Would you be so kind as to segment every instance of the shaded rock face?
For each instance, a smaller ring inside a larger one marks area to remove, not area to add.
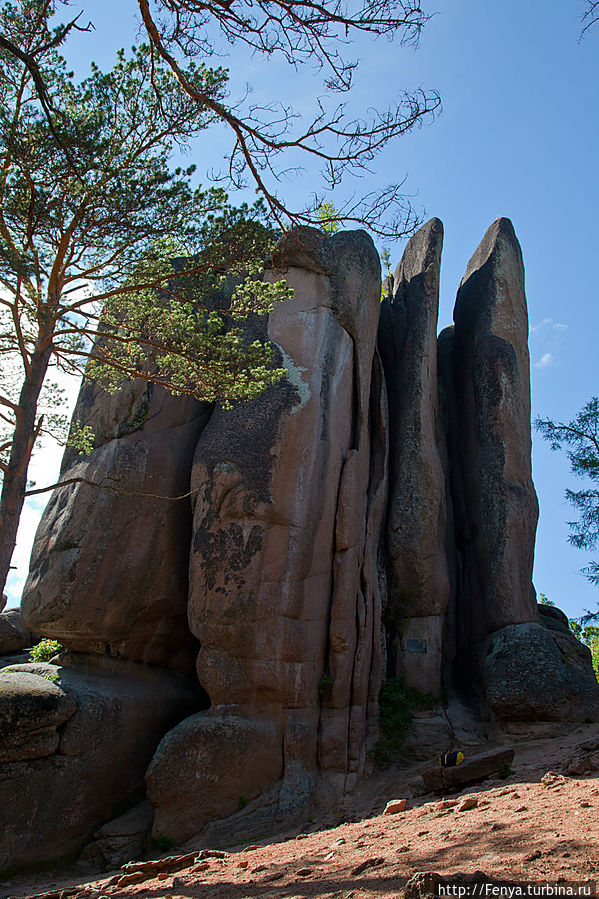
[[[87,459],[67,449],[61,471],[61,481],[79,477],[119,490],[93,488],[83,483],[75,483],[53,492],[36,535],[29,574],[22,598],[22,615],[29,626],[77,651],[89,651],[186,671],[192,670],[197,646],[187,626],[187,567],[191,529],[191,510],[189,500],[174,502],[153,496],[178,496],[188,493],[193,451],[209,410],[189,398],[171,396],[162,389],[138,380],[127,385],[114,397],[86,382],[82,387],[73,418],[93,427],[97,447]]]
[[[391,670],[425,692],[436,694],[440,692],[443,629],[450,588],[446,548],[446,502],[445,479],[438,443],[437,328],[443,225],[438,219],[432,219],[410,240],[388,287],[393,292],[382,301],[378,341],[388,393],[390,444],[389,473],[389,501],[385,545],[387,558],[388,592],[387,618],[393,622],[389,652]]]
[[[488,230],[470,262],[460,287],[454,311],[455,329],[442,335],[440,369],[448,402],[448,441],[455,523],[456,571],[455,606],[453,610],[458,651],[485,638],[489,634],[508,625],[537,621],[536,603],[531,581],[538,506],[531,475],[530,395],[527,312],[521,251],[510,221],[499,218]]]
[[[188,746],[207,747],[225,764],[229,751],[226,734],[231,714],[246,722],[241,729],[252,747],[264,729],[263,752],[269,760],[259,781],[261,790],[280,781],[283,797],[289,777],[312,783],[319,771],[342,786],[359,776],[376,722],[380,672],[380,595],[375,566],[384,503],[386,442],[382,379],[375,347],[380,291],[379,259],[370,239],[361,231],[325,238],[318,232],[303,231],[297,244],[288,243],[268,277],[285,277],[296,293],[270,315],[266,330],[289,370],[289,377],[250,404],[229,412],[216,411],[202,434],[195,453],[192,486],[196,492],[190,574],[189,612],[191,629],[201,643],[196,672],[212,703],[209,713],[189,723],[186,740],[168,734],[149,774],[149,796],[156,808],[155,829],[184,838],[197,831],[207,818],[199,800],[197,774],[183,764]],[[162,787],[173,767],[181,773],[181,805],[175,813],[164,800]],[[251,764],[234,790],[246,796],[256,795],[256,777]],[[222,814],[230,812],[234,796],[222,801]]]
[[[142,789],[145,770],[163,733],[204,702],[202,691],[183,676],[137,664],[97,656],[66,656],[59,665],[44,663],[14,666],[9,673],[0,672],[0,736],[3,748],[0,770],[0,803],[3,825],[0,831],[0,868],[2,872],[30,864],[53,860],[77,850],[96,828],[110,817],[115,807]]]

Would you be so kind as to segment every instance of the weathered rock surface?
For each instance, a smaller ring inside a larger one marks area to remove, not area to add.
[[[86,384],[73,417],[96,433],[96,448],[88,459],[66,452],[61,478],[108,482],[113,492],[73,483],[54,492],[39,529],[22,606],[28,626],[90,656],[68,656],[60,666],[23,666],[0,695],[0,730],[6,720],[0,768],[0,802],[9,823],[0,836],[0,870],[73,851],[142,785],[143,772],[154,813],[153,834],[182,841],[195,835],[208,846],[305,818],[318,804],[334,809],[342,793],[354,787],[377,735],[378,697],[383,670],[433,694],[459,673],[470,702],[416,716],[406,743],[420,757],[485,740],[490,708],[505,730],[529,721],[596,719],[599,705],[588,652],[569,635],[564,614],[537,608],[531,577],[537,505],[531,478],[528,331],[522,258],[510,221],[501,218],[489,229],[468,267],[457,297],[454,326],[435,339],[443,226],[434,218],[411,240],[380,304],[380,265],[372,241],[361,231],[327,237],[309,229],[291,235],[274,257],[266,279],[287,278],[296,295],[266,318],[250,317],[246,336],[273,339],[289,377],[251,402],[229,411],[204,407],[135,381],[113,398]],[[103,826],[86,855],[107,864],[138,847],[150,815],[138,827],[125,820]],[[506,764],[510,751],[430,774],[442,790],[488,777]],[[194,673],[207,694],[196,690],[167,668]],[[172,503],[158,498],[191,492],[193,500]]]
[[[568,618],[563,611],[556,607],[538,603],[537,608],[539,615],[539,623],[548,629],[562,634],[566,636],[572,637],[572,632],[570,628]]]
[[[0,871],[55,859],[77,850],[97,827],[110,818],[114,808],[142,787],[145,770],[162,735],[203,701],[196,686],[180,675],[146,666],[96,657],[66,656],[61,666],[44,663],[17,666],[12,673],[0,672],[2,722],[11,735],[7,742],[9,761],[0,765],[0,805],[3,823],[0,832]],[[32,757],[31,747],[46,733],[51,733],[54,742],[51,754],[49,742],[45,743],[44,757]],[[22,735],[23,755],[16,759],[14,734]]]
[[[599,685],[592,669],[589,649],[572,636],[550,631],[536,623],[525,623],[504,628],[492,634],[481,649],[481,664],[488,704],[499,719],[531,721],[537,720],[590,721],[599,720]]]
[[[498,219],[488,230],[471,260],[460,286],[454,311],[455,331],[452,356],[453,385],[446,385],[447,392],[455,391],[456,420],[450,421],[450,463],[454,470],[455,535],[458,552],[456,618],[466,618],[465,635],[471,644],[508,625],[538,620],[531,580],[538,506],[531,475],[530,391],[527,312],[521,251],[510,220]]]
[[[170,501],[154,497],[188,494],[192,458],[198,436],[206,420],[207,409],[188,398],[170,396],[164,389],[138,381],[128,383],[114,396],[86,382],[81,390],[73,418],[93,427],[96,448],[88,458],[67,449],[61,471],[62,481],[80,477],[115,489],[96,489],[80,482],[54,490],[40,524],[33,548],[30,572],[22,597],[22,615],[30,627],[63,643],[69,649],[94,652],[188,671],[193,669],[196,646],[187,626],[188,563],[191,528],[190,500]]]
[[[30,631],[23,622],[19,610],[11,609],[0,614],[0,655],[8,654],[17,652],[32,645],[32,635]]]
[[[185,720],[167,734],[159,746],[146,776],[149,799],[156,810],[153,832],[156,837],[166,835],[179,842],[200,831],[209,822],[231,815],[267,790],[283,774],[283,755],[275,726],[266,721],[251,721],[235,715],[217,716],[203,712]],[[194,777],[193,795],[196,804],[190,809],[190,773]]]
[[[468,757],[458,766],[445,768],[438,765],[430,768],[423,772],[422,776],[427,790],[439,793],[452,790],[461,790],[463,787],[478,783],[509,768],[514,758],[514,751],[511,747],[494,749]]]
[[[394,672],[425,692],[440,693],[443,623],[449,597],[449,575],[445,548],[446,532],[445,479],[438,446],[437,328],[443,225],[438,219],[431,219],[409,242],[392,278],[392,294],[382,301],[378,342],[388,391],[390,443],[389,472],[389,505],[385,546],[388,562],[388,606],[386,617],[394,622],[397,636],[391,640],[390,659]]]
[[[303,231],[275,260],[271,278],[285,277],[296,293],[270,315],[267,328],[289,370],[289,378],[249,404],[229,412],[216,411],[201,436],[195,455],[192,485],[196,493],[190,575],[189,616],[192,631],[201,642],[196,671],[213,704],[208,715],[189,725],[197,734],[188,741],[201,747],[208,739],[217,764],[221,752],[216,734],[222,733],[223,781],[228,753],[226,724],[233,715],[260,733],[264,726],[270,736],[262,751],[268,760],[259,789],[281,782],[280,803],[287,803],[288,783],[304,785],[309,793],[319,770],[337,782],[340,789],[360,774],[376,722],[380,672],[380,597],[375,563],[385,495],[385,427],[382,380],[375,348],[380,300],[380,265],[373,243],[362,231],[326,237],[315,231]],[[211,803],[216,814],[220,786],[211,799],[195,770],[185,768],[185,741],[174,740],[171,759],[162,751],[151,770],[148,788],[157,813],[154,829],[195,832],[199,803]],[[153,785],[168,777],[163,765],[180,771],[179,794],[187,806],[187,825],[180,803],[172,819]],[[234,798],[225,791],[220,801],[223,813],[229,812]]]
[[[59,743],[58,727],[70,719],[77,709],[77,703],[73,696],[67,693],[56,684],[45,678],[16,666],[14,671],[2,672],[0,678],[0,762],[10,762],[47,756],[52,754],[57,750]]]
[[[389,645],[390,670],[426,692],[438,693],[440,688],[443,629],[443,619],[449,595],[449,585],[445,547],[446,513],[444,477],[437,444],[437,397],[436,342],[440,262],[443,234],[442,222],[434,218],[411,239],[392,279],[393,294],[382,301],[379,346],[384,367],[389,400],[390,436],[390,480],[386,548],[388,563],[389,600],[386,615],[396,633]]]
[[[84,848],[80,855],[78,865],[85,869],[97,871],[123,866],[128,862],[143,858],[154,815],[151,804],[147,801],[143,801],[118,817],[108,822],[95,832],[91,841]]]
[[[6,606],[8,599],[6,595],[7,594],[1,593],[0,596],[0,613],[3,612]]]

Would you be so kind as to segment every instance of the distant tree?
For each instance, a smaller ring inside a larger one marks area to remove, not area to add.
[[[569,621],[571,631],[578,640],[588,646],[591,652],[593,668],[598,681],[599,681],[599,627],[595,625],[586,624],[576,620]]]
[[[331,235],[339,231],[338,212],[333,202],[323,201],[316,211],[321,230],[323,230],[326,234]]]
[[[576,477],[587,478],[593,483],[599,483],[599,398],[592,397],[574,419],[567,423],[556,422],[550,419],[537,419],[535,427],[549,443],[554,451],[565,449],[573,473]],[[596,549],[599,543],[599,490],[595,487],[588,487],[579,491],[565,490],[565,496],[579,513],[578,520],[568,522],[570,529],[569,542],[575,547],[592,551]],[[599,585],[599,562],[592,561],[582,571],[592,583]]]
[[[169,171],[168,159],[173,143],[185,143],[215,120],[213,114],[176,88],[175,75],[156,59],[151,73],[147,65],[148,47],[135,48],[130,58],[121,53],[114,71],[104,74],[94,66],[90,77],[77,85],[55,47],[61,31],[50,28],[51,4],[37,0],[21,0],[0,9],[0,29],[36,60],[36,76],[16,55],[0,50],[0,452],[0,593],[5,583],[27,487],[27,470],[37,438],[60,425],[61,398],[48,376],[52,369],[89,376],[114,389],[125,378],[139,377],[203,400],[230,402],[254,396],[284,374],[273,366],[271,345],[246,341],[235,320],[266,309],[287,293],[285,284],[267,285],[256,279],[275,235],[264,221],[263,208],[231,208],[222,189],[203,191],[190,186],[192,169]],[[239,285],[226,312],[230,320],[227,328],[221,315],[206,308],[206,295],[221,286],[225,276],[238,278]],[[221,97],[226,79],[224,70],[192,65],[187,74],[211,98]],[[52,125],[38,96],[37,76],[47,85],[63,114]],[[72,437],[89,450],[90,433],[75,427]]]

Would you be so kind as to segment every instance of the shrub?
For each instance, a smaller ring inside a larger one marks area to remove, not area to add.
[[[382,686],[379,697],[380,710],[379,725],[379,739],[373,751],[374,760],[380,764],[387,764],[398,761],[402,757],[404,738],[411,722],[415,711],[434,707],[436,700],[429,694],[425,694],[416,689],[405,684],[403,678],[390,678]]]
[[[61,652],[64,648],[61,644],[54,640],[48,639],[43,639],[34,647],[30,651],[30,660],[34,662],[46,662],[51,660],[56,655]]]

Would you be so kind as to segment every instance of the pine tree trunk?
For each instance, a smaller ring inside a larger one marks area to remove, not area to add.
[[[31,358],[29,373],[22,385],[16,417],[16,421],[7,470],[4,475],[0,504],[0,595],[3,590],[10,570],[10,564],[15,545],[20,518],[25,498],[28,468],[37,434],[37,409],[39,398],[53,348],[50,341],[38,339],[36,348]]]

